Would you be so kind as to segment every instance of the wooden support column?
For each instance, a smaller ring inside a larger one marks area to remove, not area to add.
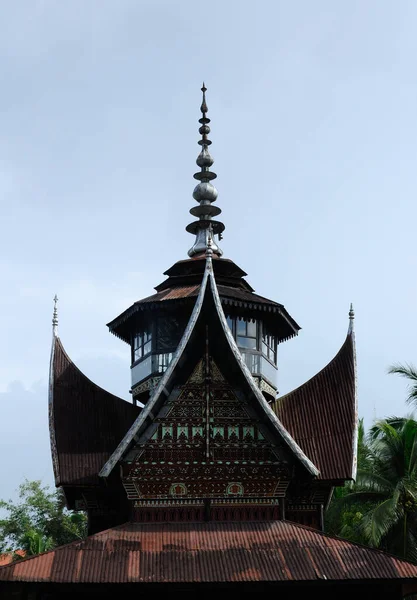
[[[285,520],[285,505],[286,501],[285,497],[281,498],[280,499],[280,514],[281,520]]]
[[[324,506],[322,503],[320,506],[320,530],[324,532]]]

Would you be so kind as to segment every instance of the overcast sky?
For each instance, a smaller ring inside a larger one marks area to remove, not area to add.
[[[97,384],[124,398],[129,399],[129,347],[107,332],[106,324],[136,300],[151,294],[168,267],[185,256],[193,237],[185,232],[192,208],[201,83],[206,80],[219,204],[226,227],[222,248],[246,273],[256,292],[282,303],[302,327],[299,337],[279,347],[279,387],[282,394],[304,382],[331,361],[346,337],[350,301],[355,306],[359,384],[359,413],[369,425],[375,417],[407,413],[405,382],[385,372],[393,362],[417,362],[416,270],[417,4],[411,1],[249,1],[73,0],[17,0],[0,5],[0,196],[1,200],[0,305],[1,342],[0,349],[0,498],[10,497],[24,477],[53,483],[47,424],[47,384],[54,293],[59,295],[59,333],[70,358]]]

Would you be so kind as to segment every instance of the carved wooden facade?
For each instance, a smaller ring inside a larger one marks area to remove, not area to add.
[[[257,511],[258,518],[279,516],[279,499],[284,497],[291,475],[291,467],[281,447],[269,439],[268,433],[259,421],[245,396],[229,384],[208,352],[200,361],[184,385],[176,386],[152,423],[142,435],[141,440],[132,450],[122,466],[122,479],[129,499],[133,502],[135,518],[140,520],[158,519],[157,510],[158,506],[175,520],[208,519],[226,520],[232,513],[235,519],[252,519]],[[177,517],[173,516],[177,507]]]

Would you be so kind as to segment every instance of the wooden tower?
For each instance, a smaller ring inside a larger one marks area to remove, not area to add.
[[[353,310],[346,340],[336,358],[310,382],[280,400],[277,396],[277,357],[279,344],[297,335],[300,327],[281,304],[256,294],[245,278],[246,273],[231,260],[223,257],[219,244],[225,226],[215,218],[222,212],[216,203],[218,193],[212,182],[217,175],[213,172],[204,84],[201,109],[197,183],[192,195],[198,204],[189,211],[197,219],[186,228],[196,238],[186,260],[180,260],[166,271],[167,278],[156,287],[156,293],[134,303],[108,325],[111,332],[131,346],[132,405],[109,394],[88,381],[67,357],[58,336],[54,335],[51,369],[50,408],[51,444],[57,485],[63,486],[69,507],[88,510],[91,534],[122,522],[246,521],[288,519],[322,529],[323,512],[334,487],[355,476],[355,439],[357,425]]]
[[[298,334],[299,326],[281,304],[256,294],[245,278],[246,273],[222,254],[219,244],[225,226],[220,222],[210,146],[206,98],[203,84],[197,181],[193,196],[197,203],[190,212],[196,219],[186,228],[195,238],[188,257],[169,268],[154,294],[133,304],[109,324],[110,331],[131,347],[131,402],[127,402],[98,387],[82,374],[65,352],[59,336],[55,298],[49,396],[50,437],[56,485],[63,488],[68,507],[88,512],[89,537],[46,553],[0,568],[0,595],[6,599],[35,600],[100,597],[109,600],[119,595],[126,599],[185,592],[197,594],[278,592],[280,598],[364,599],[396,600],[417,590],[417,567],[395,557],[323,534],[323,513],[335,487],[355,477],[357,416],[354,315],[351,307],[347,336],[335,358],[307,383],[281,398],[277,392],[277,346]]]

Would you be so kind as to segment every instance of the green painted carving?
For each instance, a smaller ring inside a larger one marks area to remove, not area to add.
[[[162,439],[171,438],[172,438],[173,434],[173,427],[171,426],[162,426]]]
[[[239,438],[239,427],[234,425],[232,426],[228,426],[228,439],[231,440],[235,439],[238,440]]]
[[[199,426],[193,426],[192,429],[192,436],[193,438],[198,437],[202,437],[203,435],[203,427]]]
[[[224,439],[224,426],[214,426],[213,429],[213,438],[219,437],[223,439]]]
[[[243,429],[243,435],[244,439],[253,439],[254,437],[254,427],[252,426],[244,426]]]
[[[177,425],[177,439],[179,439],[183,438],[188,439],[188,426]]]

